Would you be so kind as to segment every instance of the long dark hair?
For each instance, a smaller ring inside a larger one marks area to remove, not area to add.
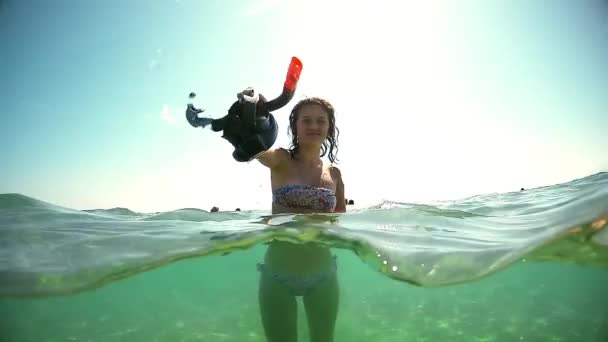
[[[288,133],[292,138],[291,144],[289,151],[291,158],[294,158],[300,148],[297,138],[297,121],[300,110],[303,106],[310,105],[319,105],[328,113],[329,126],[326,140],[322,143],[320,157],[324,157],[328,151],[329,153],[328,157],[331,163],[337,163],[338,142],[339,130],[336,126],[335,121],[334,108],[329,101],[318,97],[310,97],[299,101],[293,108],[290,114],[289,119],[290,124]]]

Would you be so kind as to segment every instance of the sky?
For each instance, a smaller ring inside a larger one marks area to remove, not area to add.
[[[124,207],[145,212],[217,206],[222,210],[271,208],[270,171],[258,162],[238,163],[231,157],[233,147],[217,133],[188,125],[184,113],[189,92],[197,92],[197,103],[213,118],[224,116],[240,90],[252,85],[269,99],[279,95],[291,57],[296,55],[304,65],[294,100],[274,113],[280,128],[276,146],[289,147],[288,115],[295,102],[307,96],[322,96],[334,104],[339,135],[338,164],[345,182],[345,196],[361,207],[385,201],[418,202],[456,199],[481,194],[512,191],[566,182],[608,169],[608,0],[579,0],[448,1],[192,0],[68,1],[0,0],[0,165],[0,193],[17,193],[75,209]]]

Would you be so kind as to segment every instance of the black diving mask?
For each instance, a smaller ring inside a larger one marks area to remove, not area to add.
[[[214,119],[197,116],[204,111],[195,107],[192,103],[188,104],[186,111],[186,118],[193,127],[204,127],[210,124],[212,130],[216,132],[223,131],[222,137],[230,142],[234,147],[233,158],[239,162],[246,162],[250,161],[263,152],[267,151],[275,143],[278,133],[278,127],[275,119],[271,112],[284,107],[294,96],[302,68],[302,62],[296,57],[292,57],[284,84],[282,93],[275,99],[268,101],[263,95],[258,93],[252,88],[248,88],[237,94],[238,100],[231,105],[227,115],[219,119]],[[189,98],[193,100],[196,94],[191,92]]]

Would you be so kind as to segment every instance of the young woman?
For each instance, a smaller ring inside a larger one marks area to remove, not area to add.
[[[296,297],[302,296],[308,321],[311,342],[322,342],[333,341],[334,329],[338,310],[339,290],[336,272],[336,261],[329,249],[312,243],[303,244],[275,241],[269,245],[263,263],[257,264],[260,272],[259,301],[263,326],[268,342],[297,342],[297,304]],[[272,207],[272,214],[292,213],[345,212],[344,186],[340,170],[332,164],[336,161],[337,147],[337,132],[333,106],[324,99],[314,97],[302,100],[295,105],[290,115],[290,123],[289,132],[293,138],[289,150],[283,148],[271,149],[256,158],[271,170],[271,182],[273,194]],[[327,154],[332,165],[326,165],[321,158]]]

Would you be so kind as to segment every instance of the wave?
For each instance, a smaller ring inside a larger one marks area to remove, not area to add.
[[[577,263],[597,267],[608,267],[608,173],[601,173],[567,183],[519,192],[481,195],[454,201],[440,201],[429,203],[404,203],[389,201],[339,214],[272,215],[263,211],[225,212],[211,213],[197,208],[186,208],[167,212],[140,213],[124,208],[81,210],[65,208],[19,194],[1,194],[0,199],[0,296],[40,296],[63,295],[89,290],[126,277],[187,258],[226,254],[276,240],[298,243],[314,242],[328,247],[351,250],[372,268],[393,279],[424,287],[444,286],[477,280],[519,262],[546,262]]]

